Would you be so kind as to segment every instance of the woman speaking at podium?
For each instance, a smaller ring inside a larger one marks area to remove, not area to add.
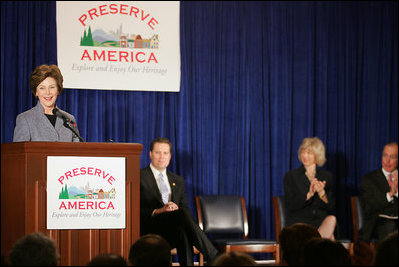
[[[29,110],[18,115],[16,119],[16,125],[14,131],[13,142],[34,141],[63,142],[76,142],[83,141],[79,134],[74,116],[57,108],[56,103],[57,98],[63,90],[63,77],[57,65],[39,65],[32,73],[30,77],[30,86],[34,96],[38,99],[37,105]]]

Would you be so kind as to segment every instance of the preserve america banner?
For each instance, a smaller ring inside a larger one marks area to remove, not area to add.
[[[125,196],[125,157],[83,157],[61,156],[47,156],[47,229],[123,229],[126,227]]]
[[[179,1],[57,1],[57,49],[58,65],[63,75],[65,88],[80,89],[133,90],[145,91],[163,91],[176,92],[180,90],[181,65],[180,60]]]

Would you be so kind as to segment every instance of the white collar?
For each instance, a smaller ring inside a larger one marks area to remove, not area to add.
[[[393,172],[389,172],[387,171],[383,168],[382,167],[382,171],[386,178],[388,179],[390,174],[392,174],[396,172],[397,170],[396,168]]]
[[[158,179],[160,173],[162,173],[163,177],[167,178],[165,177],[167,177],[166,173],[166,169],[162,172],[161,172],[152,165],[152,164],[151,162],[150,167],[153,173],[155,178]]]

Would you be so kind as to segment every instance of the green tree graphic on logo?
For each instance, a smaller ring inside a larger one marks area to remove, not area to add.
[[[59,199],[69,199],[68,188],[67,190],[67,186],[66,184],[64,188],[62,188],[62,191],[59,195]]]
[[[94,44],[91,31],[91,27],[89,26],[88,34],[86,36],[86,30],[84,30],[84,35],[81,39],[80,45],[83,46],[94,46]]]

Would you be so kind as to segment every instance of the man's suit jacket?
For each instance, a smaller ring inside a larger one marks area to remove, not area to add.
[[[161,195],[151,168],[148,166],[140,170],[140,210],[141,230],[141,234],[145,234],[148,233],[151,223],[151,219],[153,211],[164,206]],[[167,175],[171,190],[171,201],[178,205],[179,209],[184,209],[188,212],[191,212],[188,205],[185,186],[185,182],[183,178],[167,170]]]
[[[319,225],[326,216],[335,212],[335,203],[334,180],[331,172],[321,169],[316,169],[316,178],[321,181],[326,181],[325,190],[328,200],[327,204],[320,199],[316,192],[313,197],[306,201],[306,197],[309,190],[310,182],[305,174],[306,170],[304,166],[302,166],[286,173],[284,180],[285,203],[288,211],[287,226],[298,222],[307,223],[318,227]]]
[[[14,131],[13,142],[36,141],[61,142],[79,142],[79,138],[74,135],[71,130],[65,127],[61,118],[57,117],[55,127],[51,123],[44,113],[43,108],[39,101],[38,101],[37,105],[31,109],[22,113],[17,116],[16,121],[16,125]],[[74,116],[64,111],[60,110],[62,112],[70,119],[75,122]],[[77,132],[79,131],[75,129]]]
[[[390,187],[388,182],[381,168],[375,171],[365,174],[362,178],[360,187],[361,191],[361,201],[364,214],[365,218],[363,228],[363,239],[368,240],[372,238],[373,229],[380,214],[393,215],[398,215],[398,200],[395,196],[393,202],[388,202],[387,200],[386,193],[390,191]]]

